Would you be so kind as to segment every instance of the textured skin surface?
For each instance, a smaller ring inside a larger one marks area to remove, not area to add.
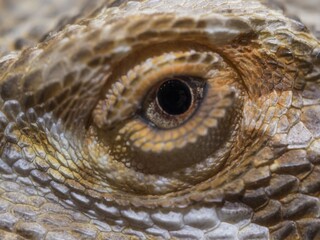
[[[273,4],[250,0],[181,1],[167,0],[148,0],[142,1],[94,1],[88,5],[83,0],[73,11],[81,13],[60,23],[53,19],[62,19],[59,8],[43,29],[21,45],[16,42],[20,37],[25,39],[24,26],[12,34],[2,26],[0,69],[0,233],[2,239],[199,239],[320,239],[320,233],[320,104],[320,43],[301,22],[285,17],[282,11],[268,8]],[[209,80],[209,90],[198,112],[177,130],[159,130],[137,117],[144,94],[164,76],[174,73],[199,75]],[[53,28],[51,35],[41,36]],[[0,6],[11,3],[1,0]],[[12,48],[25,50],[11,52]]]

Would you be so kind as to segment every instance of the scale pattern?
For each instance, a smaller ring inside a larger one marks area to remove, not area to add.
[[[286,17],[275,2],[248,0],[192,0],[84,1],[64,3],[58,1],[53,5],[42,5],[45,10],[33,15],[34,5],[26,12],[24,3],[19,9],[14,1],[0,1],[0,9],[12,9],[0,15],[0,20],[7,19],[9,26],[17,26],[12,30],[5,25],[0,27],[0,70],[0,237],[4,239],[320,239],[320,233],[320,84],[320,41],[299,21]],[[194,124],[186,124],[176,132],[152,132],[149,126],[135,116],[141,102],[139,91],[149,88],[163,72],[202,74],[216,80],[212,82],[212,92],[219,88],[218,101],[202,104],[207,108],[195,116]],[[43,19],[43,24],[36,26],[34,20]],[[191,156],[191,161],[185,161],[187,155]],[[43,0],[33,4],[48,2]]]

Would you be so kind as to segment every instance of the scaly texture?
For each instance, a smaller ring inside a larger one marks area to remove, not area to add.
[[[282,11],[269,9],[274,4],[255,0],[211,0],[189,1],[163,0],[117,1],[82,1],[79,14],[54,25],[51,17],[40,32],[25,40],[23,31],[29,22],[13,21],[15,25],[24,25],[15,32],[2,27],[0,68],[0,236],[4,239],[202,239],[320,239],[320,131],[319,127],[320,109],[320,43],[301,22],[285,17]],[[167,114],[157,99],[159,90],[168,79],[190,84],[193,98],[189,109],[181,114]],[[11,2],[3,1],[0,5],[8,6]],[[52,28],[50,34],[42,35]]]

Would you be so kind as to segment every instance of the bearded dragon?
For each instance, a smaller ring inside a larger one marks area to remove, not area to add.
[[[122,0],[86,1],[52,2],[47,9],[43,0],[36,10],[34,5],[12,1],[0,1],[0,8],[7,10],[1,15],[0,66],[0,239],[240,239],[320,239],[320,97],[320,42],[306,26],[296,19],[286,17],[279,5],[271,1],[245,0],[150,0],[132,1]],[[73,17],[63,18],[67,11]]]

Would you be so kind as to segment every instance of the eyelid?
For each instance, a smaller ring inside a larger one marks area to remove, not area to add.
[[[201,53],[192,50],[188,52],[171,52],[146,60],[141,64],[136,66],[125,75],[121,76],[119,80],[115,82],[107,93],[105,99],[100,101],[93,113],[94,121],[99,128],[109,128],[113,123],[122,121],[133,115],[138,109],[142,102],[143,98],[147,93],[151,87],[155,85],[165,77],[178,74],[199,76],[208,78],[215,73],[208,71],[216,65],[219,66],[221,58],[216,53],[206,52]]]
[[[208,94],[201,105],[199,110],[194,118],[190,119],[184,127],[183,125],[183,132],[179,127],[168,131],[149,128],[146,124],[142,131],[141,128],[145,124],[138,119],[132,121],[124,127],[127,129],[122,129],[123,132],[134,132],[139,129],[139,135],[130,135],[128,140],[132,143],[132,147],[138,148],[145,152],[152,152],[159,153],[172,150],[172,145],[176,149],[180,149],[191,143],[195,143],[199,137],[202,137],[207,135],[211,128],[214,128],[218,126],[218,121],[225,116],[228,109],[234,107],[233,90],[226,86],[215,88],[211,82],[207,93]],[[138,141],[137,137],[138,137],[142,140]],[[143,131],[147,131],[148,132],[140,133]]]

